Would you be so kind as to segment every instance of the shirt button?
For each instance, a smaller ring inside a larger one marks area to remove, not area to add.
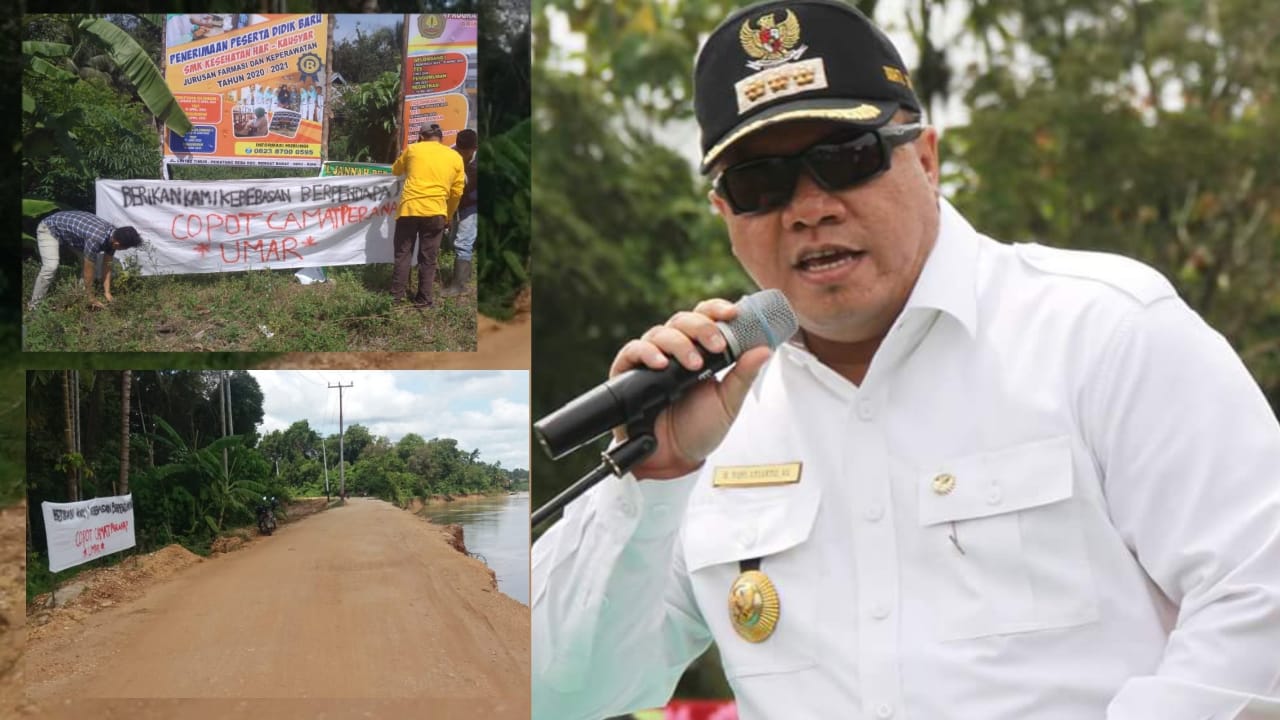
[[[624,517],[631,518],[635,516],[636,512],[636,507],[634,503],[628,500],[629,501],[623,501],[619,507],[620,511]]]
[[[874,418],[875,412],[875,405],[873,400],[867,398],[859,401],[857,405],[857,413],[860,418],[865,421],[868,421]]]
[[[886,703],[882,703],[876,707],[876,715],[880,718],[890,718],[893,714],[893,707]]]
[[[888,617],[890,613],[889,607],[883,603],[877,603],[872,606],[871,613],[872,617],[877,620],[881,620]]]
[[[1002,489],[998,486],[993,486],[988,491],[986,499],[988,504],[993,505],[997,505],[1001,503],[1002,499]]]
[[[877,522],[884,516],[884,510],[883,506],[877,503],[873,503],[864,508],[864,517],[871,522]]]

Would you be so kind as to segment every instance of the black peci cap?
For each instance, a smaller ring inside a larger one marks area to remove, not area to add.
[[[713,31],[698,56],[695,68],[695,114],[701,130],[702,170],[704,174],[727,147],[748,134],[775,123],[800,119],[826,119],[874,129],[884,125],[900,108],[920,112],[920,105],[901,57],[887,36],[856,8],[836,0],[804,0],[793,2],[770,0],[735,12]]]

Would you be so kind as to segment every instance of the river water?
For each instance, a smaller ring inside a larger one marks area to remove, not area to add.
[[[488,566],[494,570],[500,591],[524,604],[529,605],[529,529],[530,497],[527,491],[518,494],[462,499],[449,503],[426,507],[419,513],[437,525],[458,524],[463,525],[465,546],[471,553],[481,555]]]

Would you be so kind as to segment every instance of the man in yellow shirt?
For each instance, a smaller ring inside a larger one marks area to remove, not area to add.
[[[397,301],[405,299],[410,269],[410,260],[416,240],[418,244],[418,288],[412,302],[419,308],[431,307],[433,303],[432,285],[436,270],[438,251],[448,220],[457,211],[465,186],[465,170],[462,158],[456,151],[442,144],[443,133],[438,125],[433,124],[420,130],[419,141],[410,145],[393,164],[392,173],[406,176],[395,227],[394,242],[394,266],[391,293]]]

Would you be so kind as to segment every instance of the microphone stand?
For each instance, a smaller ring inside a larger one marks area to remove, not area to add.
[[[610,474],[621,477],[637,464],[652,454],[657,449],[657,441],[652,429],[657,412],[627,426],[628,440],[601,454],[602,461],[598,466],[531,514],[531,528],[536,528],[569,503]]]

